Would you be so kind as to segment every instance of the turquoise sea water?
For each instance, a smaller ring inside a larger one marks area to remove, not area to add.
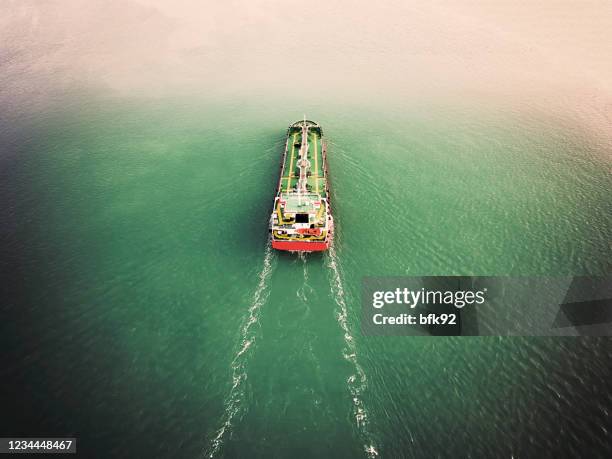
[[[527,115],[479,103],[378,103],[250,98],[203,99],[112,97],[88,93],[68,96],[41,112],[3,122],[2,219],[3,272],[1,345],[9,357],[1,371],[10,415],[3,415],[3,432],[17,435],[76,436],[86,457],[334,457],[416,457],[581,455],[588,446],[596,454],[609,453],[610,393],[607,389],[612,348],[606,338],[485,338],[363,337],[359,331],[360,281],[366,275],[531,275],[598,274],[609,272],[611,223],[609,148],[569,121],[537,111]],[[267,247],[267,226],[287,125],[305,114],[321,123],[329,144],[329,165],[337,232],[333,252],[300,256],[273,252]]]

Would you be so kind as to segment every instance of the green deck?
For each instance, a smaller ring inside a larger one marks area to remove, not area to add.
[[[304,212],[306,213],[315,211],[315,207],[314,202],[319,200],[319,195],[315,193],[306,194],[300,197],[295,193],[282,193],[281,198],[286,202],[284,212],[296,213],[300,213]]]
[[[324,171],[323,148],[321,136],[317,130],[311,129],[308,135],[308,159],[311,164],[311,169],[312,173],[308,180],[309,191],[320,194],[322,197],[326,197],[326,179]],[[299,156],[299,145],[302,139],[301,128],[291,128],[288,134],[289,138],[287,148],[281,183],[281,192],[287,192],[292,190],[297,184],[299,176],[299,170],[297,167],[297,163]]]

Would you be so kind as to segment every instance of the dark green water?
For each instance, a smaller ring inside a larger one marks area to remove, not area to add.
[[[535,113],[529,116],[480,105],[299,103],[236,98],[229,100],[108,99],[81,94],[45,111],[4,121],[0,138],[3,151],[1,174],[3,271],[1,345],[5,351],[2,432],[14,435],[76,436],[86,457],[326,457],[368,456],[395,457],[507,457],[575,455],[610,453],[610,393],[608,388],[612,350],[609,339],[362,337],[358,328],[360,278],[371,275],[525,275],[600,274],[609,272],[611,225],[609,145],[599,143],[567,120]],[[267,250],[267,224],[287,125],[305,113],[323,125],[328,141],[337,233],[334,250],[324,255],[293,256]]]

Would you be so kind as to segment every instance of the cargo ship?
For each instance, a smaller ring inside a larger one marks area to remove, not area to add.
[[[296,252],[312,252],[323,251],[329,248],[333,237],[333,219],[331,211],[327,163],[327,153],[321,126],[317,123],[305,118],[292,124],[288,128],[284,152],[282,158],[280,176],[270,220],[271,243],[274,249]]]

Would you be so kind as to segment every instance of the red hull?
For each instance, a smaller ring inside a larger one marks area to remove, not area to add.
[[[329,242],[313,242],[291,241],[278,241],[272,240],[272,248],[279,250],[292,251],[308,252],[323,251],[329,248]]]

